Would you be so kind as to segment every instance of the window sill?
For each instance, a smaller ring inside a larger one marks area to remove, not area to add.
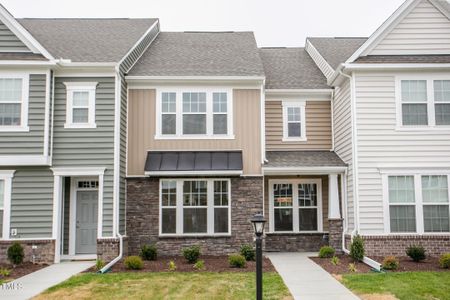
[[[329,232],[319,231],[307,231],[303,232],[268,232],[265,234],[269,236],[286,235],[292,236],[299,235],[316,235],[320,234],[321,235],[325,234],[329,234]]]
[[[154,138],[156,140],[234,140],[236,136],[232,135],[214,135],[210,136],[204,135],[193,135],[173,136],[175,135],[169,136],[155,135]]]
[[[283,137],[282,142],[307,142],[307,138],[284,138]]]
[[[29,132],[30,130],[28,126],[0,126],[0,132]]]
[[[67,129],[93,129],[97,128],[96,124],[66,124],[68,123],[64,124],[64,128]]]
[[[161,234],[160,233],[159,238],[164,239],[169,239],[174,238],[172,239],[189,238],[230,238],[231,236],[231,234]]]

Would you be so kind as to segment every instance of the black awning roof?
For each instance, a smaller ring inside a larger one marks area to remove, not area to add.
[[[177,175],[181,174],[188,175],[192,174],[193,175],[200,174],[207,175],[208,173],[215,174],[223,173],[224,174],[233,174],[238,175],[242,173],[243,168],[242,151],[149,151],[147,154],[147,158],[145,166],[145,171],[146,175]]]

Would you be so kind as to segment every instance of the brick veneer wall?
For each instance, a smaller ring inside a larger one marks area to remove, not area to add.
[[[25,241],[17,241],[22,245],[24,249],[24,262],[32,262],[40,264],[51,264],[54,262],[55,248],[55,240],[27,240]],[[7,250],[15,241],[0,241],[0,263],[10,263],[7,259]],[[32,249],[34,245],[36,249]]]
[[[296,233],[286,234],[267,234],[265,238],[265,250],[270,252],[271,251],[296,252],[306,251],[311,252],[318,251],[323,246],[328,244],[328,234],[320,233],[308,233],[300,234]]]
[[[111,261],[119,255],[120,249],[120,240],[117,238],[103,238],[97,240],[97,258],[102,260],[105,262],[109,262]],[[123,256],[127,256],[128,254],[128,238],[124,236],[123,241]]]
[[[159,178],[131,178],[127,179],[127,230],[129,254],[134,255],[138,254],[141,246],[145,244],[156,243],[158,249],[159,255],[180,255],[182,248],[191,245],[197,244],[201,246],[203,255],[221,255],[239,251],[240,246],[245,243],[252,243],[254,234],[250,220],[257,212],[263,211],[263,177],[248,177],[242,178],[231,178],[231,237],[159,237]]]

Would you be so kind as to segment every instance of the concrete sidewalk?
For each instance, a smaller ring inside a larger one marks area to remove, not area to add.
[[[316,256],[316,253],[266,253],[265,255],[269,258],[276,269],[289,289],[294,299],[307,300],[356,300],[360,299],[335,279],[327,272],[307,257],[310,256]]]
[[[76,261],[72,262],[64,262],[52,265],[40,270],[17,279],[4,285],[0,285],[0,299],[5,300],[20,300],[29,299],[39,294],[49,288],[68,279],[72,276],[77,274],[95,265],[94,261]]]

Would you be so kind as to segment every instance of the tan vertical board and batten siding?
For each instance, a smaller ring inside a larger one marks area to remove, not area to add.
[[[450,54],[450,21],[446,16],[427,0],[423,0],[379,43],[368,55],[409,55],[432,54]]]
[[[359,167],[358,172],[361,232],[367,234],[375,234],[384,233],[384,225],[382,189],[382,182],[380,170],[385,165],[393,164],[400,169],[408,169],[439,168],[450,161],[450,140],[448,131],[435,130],[406,132],[396,130],[395,74],[385,73],[356,73],[356,103],[358,136],[358,159]]]
[[[307,40],[305,49],[313,60],[317,66],[325,76],[328,80],[334,73],[334,70],[320,54],[317,50],[312,44],[309,40]]]
[[[341,86],[336,88],[334,102],[334,126],[335,148],[336,153],[344,162],[348,164],[347,183],[347,213],[348,227],[349,232],[353,230],[355,225],[354,223],[355,211],[354,205],[353,160],[352,114],[351,101],[351,90],[350,81],[346,80]]]
[[[44,134],[45,112],[46,82],[46,74],[31,74],[29,78],[29,100],[28,125],[30,129],[29,132],[0,132],[0,155],[43,155],[44,147]]]
[[[149,89],[147,90],[129,90],[129,110],[128,153],[128,176],[140,176],[144,175],[144,168],[147,151],[152,150],[243,150],[244,175],[261,175],[261,135],[260,130],[261,126],[260,113],[260,90],[249,90],[233,89],[233,115],[235,139],[231,140],[154,140],[156,121],[156,103],[155,90]]]
[[[101,78],[64,78],[56,77],[55,82],[54,135],[53,154],[53,167],[106,167],[104,179],[103,204],[103,236],[111,236],[113,224],[113,188],[114,154],[114,114],[115,92],[115,78],[111,77]],[[75,82],[73,81],[88,82],[98,82],[95,102],[96,115],[95,119],[97,128],[93,129],[67,129],[63,127],[66,120],[66,88],[63,82]]]
[[[0,22],[0,52],[31,52],[25,44],[7,27],[4,23]]]
[[[121,87],[120,116],[120,180],[119,203],[119,230],[122,235],[126,233],[125,215],[126,213],[126,169],[127,127],[127,113],[128,87],[125,78],[126,75],[130,69],[145,51],[160,31],[158,20],[157,26],[153,27],[136,47],[129,54],[123,61],[119,67]]]
[[[283,142],[283,122],[282,101],[266,101],[265,107],[266,133],[266,147],[267,151],[297,150],[330,150],[332,146],[331,113],[331,105],[330,101],[307,101],[305,109],[306,121],[306,132],[307,142]]]

